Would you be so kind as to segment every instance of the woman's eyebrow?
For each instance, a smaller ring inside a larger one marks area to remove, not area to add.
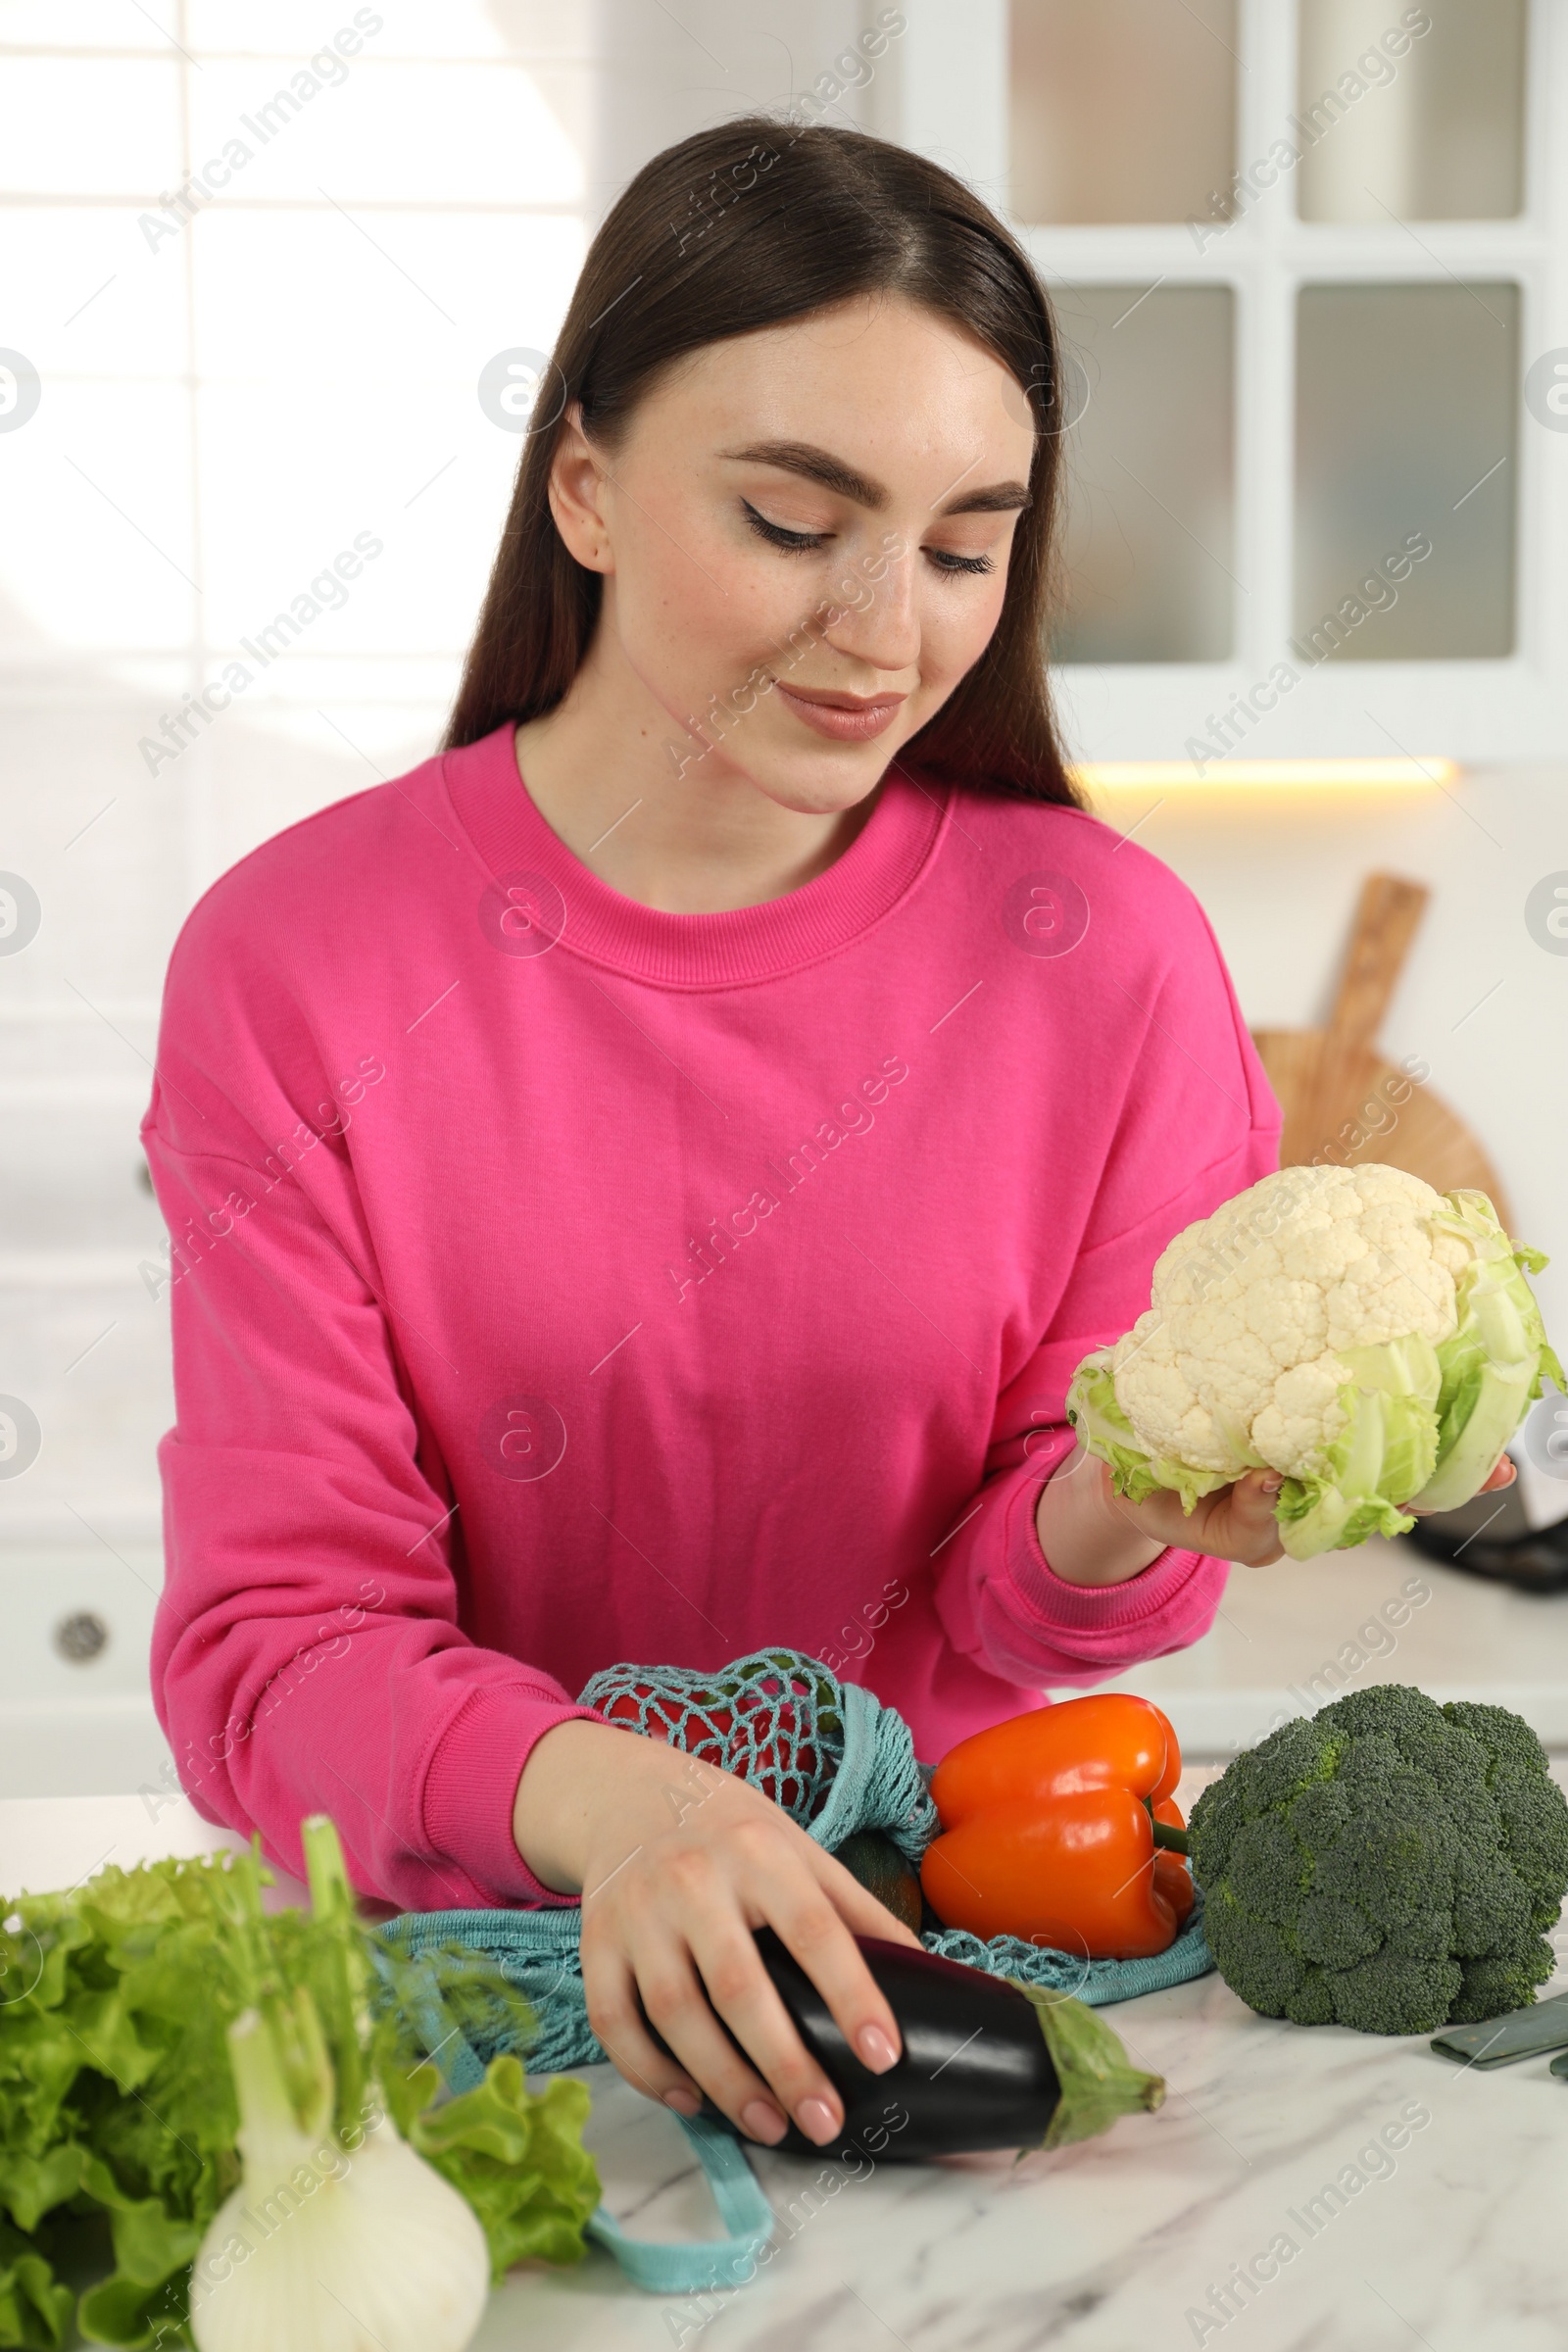
[[[743,449],[718,453],[721,457],[738,462],[765,464],[799,474],[874,511],[887,505],[889,495],[885,487],[827,451],[813,445],[790,441],[775,441],[751,445]]]
[[[720,457],[735,462],[770,465],[802,476],[873,511],[886,507],[890,495],[884,486],[833,454],[815,445],[776,440],[719,453]],[[939,511],[945,514],[1006,512],[1026,507],[1031,501],[1027,487],[1020,482],[1007,481],[969,491]]]
[[[940,510],[943,514],[1008,512],[1028,507],[1031,502],[1030,494],[1025,484],[1015,481],[1006,481],[974,490]]]

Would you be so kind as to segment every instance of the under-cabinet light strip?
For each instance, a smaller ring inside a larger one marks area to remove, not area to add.
[[[1446,757],[1388,757],[1218,761],[1201,773],[1191,760],[1078,763],[1069,770],[1077,782],[1092,789],[1446,786],[1459,775],[1459,763]]]

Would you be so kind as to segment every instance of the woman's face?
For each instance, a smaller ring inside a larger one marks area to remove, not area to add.
[[[568,546],[606,574],[604,608],[591,662],[628,671],[668,717],[672,771],[697,781],[743,779],[781,807],[811,814],[848,808],[869,793],[898,750],[928,721],[982,653],[1000,617],[1017,511],[1025,502],[1034,436],[1027,403],[1014,377],[976,340],[901,297],[864,297],[782,325],[709,345],[669,369],[640,402],[612,458],[568,434],[557,462],[552,502]]]

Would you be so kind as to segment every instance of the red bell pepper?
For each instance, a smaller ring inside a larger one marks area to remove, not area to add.
[[[1158,1708],[1135,1694],[1108,1692],[1054,1703],[1000,1723],[957,1743],[938,1765],[930,1786],[943,1830],[926,1849],[920,1878],[927,1899],[944,1923],[985,1938],[1007,1934],[1093,1959],[1151,1956],[1168,1947],[1195,1899],[1187,1863],[1177,1851],[1156,1851],[1155,1822],[1179,1837],[1184,1825],[1172,1795],[1182,1768],[1173,1728]]]

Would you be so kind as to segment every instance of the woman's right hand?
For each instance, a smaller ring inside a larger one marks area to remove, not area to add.
[[[806,2049],[762,1965],[752,1931],[770,1925],[816,1984],[851,2047],[870,2072],[883,2073],[900,2055],[899,2026],[852,1938],[862,1934],[918,1947],[918,1939],[761,1790],[659,1740],[576,1718],[557,1724],[534,1744],[519,1780],[514,1809],[514,1841],[535,1875],[558,1892],[582,1891],[581,1955],[589,2023],[616,2068],[631,2085],[686,2114],[696,2113],[703,2090],[746,2134],[767,2143],[781,2138],[791,2116],[807,2138],[826,2144],[843,2130],[843,2104],[829,2078]],[[640,2013],[638,1999],[674,2056],[659,2051]],[[751,2059],[742,2056],[717,2023],[716,2010]]]

